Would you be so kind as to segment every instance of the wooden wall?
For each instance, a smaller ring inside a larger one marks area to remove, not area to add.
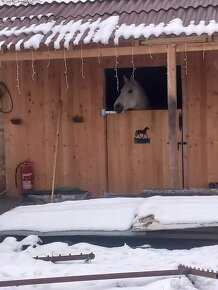
[[[30,61],[19,63],[19,74],[20,94],[18,91],[16,77],[17,79],[17,68],[16,63],[7,63],[4,69],[7,73],[3,75],[2,79],[8,86],[11,92],[14,102],[14,108],[13,112],[5,116],[5,139],[6,161],[6,170],[8,187],[11,194],[20,193],[20,188],[15,190],[14,175],[17,164],[28,159],[34,163],[35,189],[50,189],[53,169],[54,150],[59,100],[63,99],[63,108],[62,112],[58,154],[56,187],[60,186],[62,187],[67,186],[76,187],[100,194],[105,190],[105,139],[104,120],[100,113],[100,109],[103,108],[103,75],[101,72],[101,66],[97,66],[97,60],[92,60],[88,59],[84,68],[85,79],[81,75],[81,65],[80,60],[67,60],[67,80],[66,78],[64,61],[51,60],[49,66],[47,61],[38,61],[34,63],[35,80],[32,79],[32,62]],[[22,118],[22,125],[14,125],[10,122],[12,118]],[[66,91],[67,84],[70,88]]]
[[[187,76],[187,85],[186,89],[187,93],[187,118],[188,130],[187,134],[188,144],[188,165],[189,187],[206,188],[210,182],[218,182],[218,164],[217,160],[218,154],[218,131],[217,127],[218,121],[218,52],[207,52],[204,54],[199,52],[197,53],[189,53],[187,60],[188,65]]]
[[[67,59],[67,71],[64,60],[38,61],[32,63],[31,61],[19,62],[19,69],[15,62],[7,62],[1,70],[1,80],[7,84],[11,92],[14,102],[14,108],[13,112],[4,116],[5,144],[5,156],[7,183],[10,194],[18,194],[21,190],[15,188],[14,175],[17,164],[27,159],[34,163],[35,189],[50,189],[53,165],[55,138],[59,100],[63,99],[63,108],[62,112],[58,155],[56,187],[72,186],[91,191],[97,195],[101,195],[109,189],[116,191],[116,181],[110,189],[108,182],[108,176],[114,175],[119,180],[119,172],[111,171],[107,174],[108,159],[106,141],[106,118],[99,114],[104,105],[105,91],[104,68],[114,68],[115,58],[100,59],[100,64],[97,58],[84,59],[84,79],[81,71],[82,67],[81,60]],[[217,80],[218,54],[207,52],[203,58],[202,53],[188,53],[188,70],[184,80],[186,95],[187,131],[184,137],[187,142],[187,174],[189,187],[207,187],[208,183],[218,181],[218,166],[216,160],[218,153],[218,132],[216,128],[218,116],[218,84]],[[134,57],[134,67],[167,65],[166,55],[159,55],[151,56]],[[148,187],[167,187],[168,174],[158,176],[157,170],[152,179],[147,183]],[[168,161],[165,154],[165,165],[163,169],[163,159],[159,160],[158,155],[150,158],[149,162],[167,172]],[[131,56],[119,58],[119,67],[131,67]],[[134,192],[140,190],[140,179],[135,179],[135,184],[130,191]],[[22,125],[13,125],[10,120],[14,118],[22,118]],[[178,64],[184,65],[184,55],[178,55]],[[150,118],[157,118],[154,111]],[[139,174],[143,180],[144,176],[140,170]],[[18,84],[19,79],[20,94],[17,89]],[[6,106],[9,100],[4,99]],[[136,149],[133,154],[139,154]],[[142,183],[142,189],[147,184]],[[32,78],[35,70],[34,81]],[[69,90],[65,90],[69,84]]]

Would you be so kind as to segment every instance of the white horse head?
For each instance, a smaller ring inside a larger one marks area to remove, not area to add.
[[[124,76],[124,85],[121,90],[121,92],[114,104],[114,110],[116,113],[120,113],[126,110],[132,109],[135,110],[147,109],[150,108],[150,104],[148,99],[143,89],[139,84],[134,78],[128,79]]]

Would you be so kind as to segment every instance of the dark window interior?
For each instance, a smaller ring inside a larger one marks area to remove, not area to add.
[[[163,66],[158,67],[148,67],[136,68],[134,75],[135,80],[137,80],[144,89],[149,99],[151,106],[151,110],[167,109],[167,67]],[[124,83],[123,76],[130,78],[132,74],[132,68],[119,68],[118,71],[119,86],[119,90],[117,90],[117,81],[115,77],[115,73],[114,69],[105,69],[106,91],[106,110],[113,110],[113,105],[116,99],[120,95],[120,90]],[[180,109],[182,108],[182,95],[181,72],[181,67],[177,65],[177,108]]]

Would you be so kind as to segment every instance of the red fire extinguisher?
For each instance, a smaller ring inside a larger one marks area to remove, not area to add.
[[[33,169],[32,162],[28,161],[23,162],[19,163],[16,169],[15,176],[15,183],[17,188],[17,176],[18,170],[19,168],[21,179],[21,185],[22,191],[29,191],[33,190],[33,183],[34,179],[33,174]]]

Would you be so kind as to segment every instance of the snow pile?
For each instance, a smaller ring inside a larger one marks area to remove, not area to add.
[[[120,247],[108,248],[98,246],[85,243],[81,243],[69,246],[68,244],[59,242],[41,245],[37,236],[30,236],[20,242],[12,237],[6,238],[0,245],[0,281],[19,279],[72,276],[83,275],[113,273],[161,270],[176,270],[179,264],[185,264],[194,267],[208,268],[217,271],[218,250],[218,246],[205,247],[188,250],[177,250],[155,249],[149,247],[133,248],[126,245]],[[169,276],[167,277],[158,277],[108,280],[53,284],[33,286],[20,286],[19,289],[23,290],[28,290],[32,289],[43,290],[51,289],[60,290],[115,290],[118,288],[124,288],[127,290],[163,290],[174,290],[178,289],[189,290],[199,289],[204,290],[218,290],[218,281],[195,276],[191,276],[194,286],[185,276]],[[69,255],[67,254],[77,255],[81,253],[88,254],[92,252],[95,254],[95,259],[88,264],[83,261],[73,261],[54,263],[34,259],[33,257],[40,256],[55,255]],[[6,287],[0,289],[7,290],[18,289],[15,287]],[[23,250],[22,245],[30,245]]]
[[[183,196],[178,196],[166,197],[156,196],[147,199],[142,203],[138,209],[137,213],[137,217],[135,221],[133,226],[134,230],[171,229],[200,227],[203,226],[218,226],[218,196],[191,196],[187,197]]]
[[[0,216],[0,231],[11,230],[28,230],[44,232],[61,231],[126,231],[131,229],[136,230],[146,230],[184,228],[207,226],[218,226],[218,196],[190,196],[166,197],[156,196],[148,198],[105,198],[86,200],[68,201],[50,204],[22,206],[5,213]]]
[[[79,230],[84,230],[117,231],[115,230],[124,231],[130,229],[132,225],[132,221],[135,217],[137,207],[144,199],[121,198],[109,199],[103,198],[101,199],[97,199],[77,201],[66,201],[61,203],[57,203],[41,205],[34,205],[18,207],[0,216],[0,230],[31,230],[45,232],[56,231]]]

